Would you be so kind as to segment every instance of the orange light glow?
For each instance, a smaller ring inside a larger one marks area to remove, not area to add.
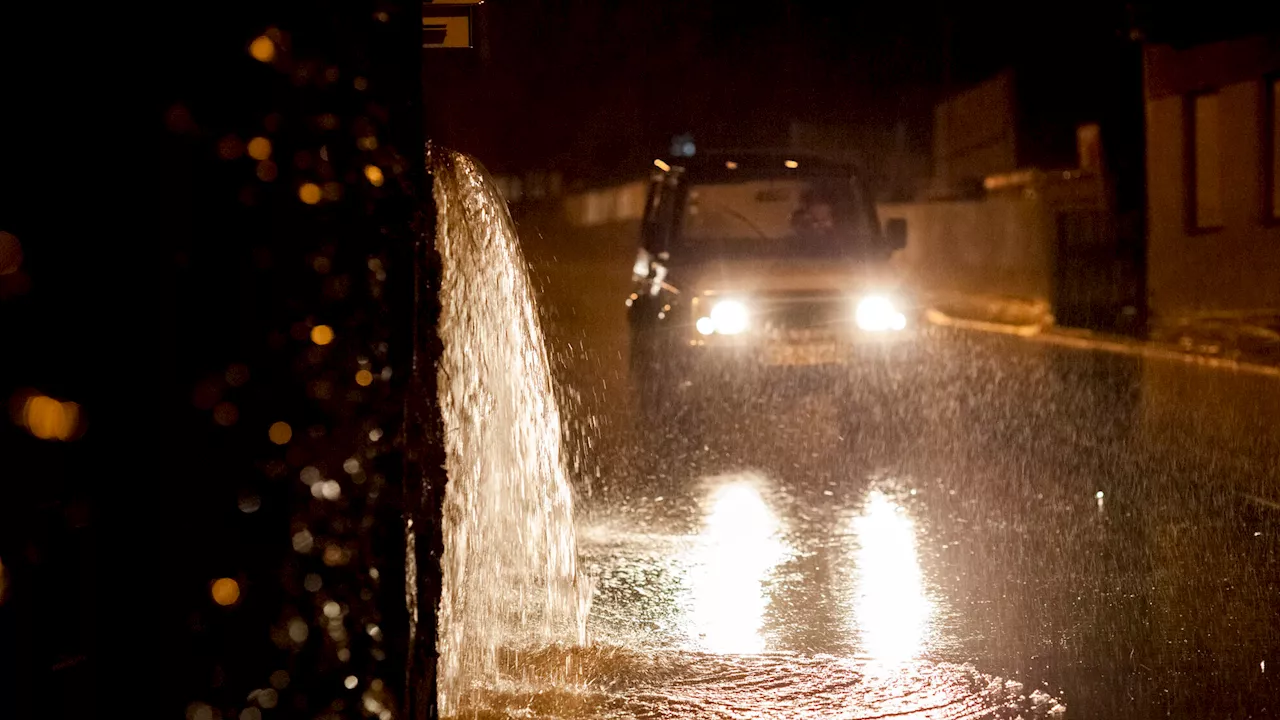
[[[305,183],[299,189],[298,194],[300,199],[305,203],[310,205],[314,205],[318,203],[323,195],[320,187],[313,183]]]
[[[310,336],[311,340],[316,344],[322,346],[327,345],[333,341],[334,335],[332,328],[326,325],[318,325],[311,329]]]
[[[237,582],[233,579],[229,578],[220,578],[213,583],[211,587],[211,594],[215,603],[222,606],[229,606],[235,604],[238,600],[240,596],[240,589]]]
[[[270,142],[266,137],[253,137],[249,142],[247,147],[249,156],[256,160],[265,160],[270,157],[272,150],[272,146]]]
[[[8,275],[18,271],[23,261],[23,255],[21,245],[16,236],[7,232],[0,231],[0,275]]]
[[[79,407],[76,403],[59,401],[47,396],[37,395],[27,399],[24,405],[22,415],[22,424],[37,438],[48,440],[67,440],[72,437],[79,423]]]
[[[383,173],[378,166],[370,164],[365,166],[364,171],[365,176],[370,183],[375,187],[379,187],[383,185],[384,179]]]
[[[258,163],[256,171],[257,177],[264,182],[269,182],[275,180],[278,174],[278,170],[274,162],[266,160]]]
[[[794,160],[786,160],[784,163],[785,167],[789,169],[794,169],[798,168],[798,162]]]
[[[277,421],[270,426],[268,433],[269,438],[274,444],[281,445],[287,444],[291,440],[292,434],[291,426],[287,423],[282,421]]]
[[[218,144],[218,153],[221,158],[229,160],[237,158],[243,153],[243,146],[238,138],[233,135],[228,135],[220,140]]]
[[[780,538],[781,523],[766,501],[759,478],[744,474],[708,479],[717,485],[709,498],[708,513],[690,559],[699,570],[691,576],[692,612],[690,619],[705,649],[713,653],[759,653],[766,649],[766,641],[761,631],[770,601],[768,581],[776,566],[791,552]]]
[[[252,41],[249,47],[249,52],[253,58],[262,62],[267,63],[271,62],[275,56],[275,45],[273,41],[264,35],[256,38]]]
[[[361,386],[369,386],[373,380],[373,374],[368,370],[362,369],[357,372],[355,376],[356,383]]]
[[[324,564],[331,567],[345,565],[350,560],[347,551],[343,548],[334,544],[329,544],[325,549],[323,553],[322,560]]]
[[[219,402],[214,408],[213,413],[214,420],[219,426],[228,427],[235,424],[238,420],[239,415],[238,409],[234,403],[227,401]]]

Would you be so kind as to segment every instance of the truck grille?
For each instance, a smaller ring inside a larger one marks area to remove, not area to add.
[[[835,330],[839,325],[848,323],[852,312],[840,298],[769,298],[762,306],[762,324],[766,332],[773,331],[824,329]]]

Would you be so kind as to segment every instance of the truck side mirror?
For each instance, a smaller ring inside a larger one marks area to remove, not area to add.
[[[885,222],[884,233],[886,241],[890,249],[895,251],[905,248],[907,243],[907,222],[905,218],[890,218]]]

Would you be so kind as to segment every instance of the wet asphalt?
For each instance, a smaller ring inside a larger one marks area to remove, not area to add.
[[[1072,717],[1269,717],[1280,714],[1280,391],[1280,380],[1179,363],[1048,346],[1018,338],[923,328],[893,357],[870,354],[838,367],[710,371],[716,381],[690,383],[667,413],[644,413],[628,379],[621,301],[626,275],[597,260],[574,262],[534,253],[553,355],[556,359],[578,508],[581,563],[597,583],[591,626],[595,640],[624,647],[744,656],[793,652],[798,657],[849,657],[868,667],[896,667],[928,684],[931,668],[962,667],[1048,693]],[[926,694],[898,709],[927,716]]]

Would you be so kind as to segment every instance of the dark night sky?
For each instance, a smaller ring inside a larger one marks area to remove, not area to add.
[[[943,0],[912,2],[751,4],[721,0],[674,2],[564,0],[524,1],[490,0],[484,7],[480,52],[466,56],[427,54],[427,84],[437,95],[437,137],[477,155],[498,172],[552,166],[574,175],[602,177],[617,174],[665,151],[672,135],[690,131],[704,145],[780,144],[792,120],[842,124],[882,133],[903,121],[916,148],[928,151],[931,105],[946,93],[984,79],[1005,67],[1033,65],[1057,75],[1106,80],[1110,63],[1135,26],[1164,39],[1193,34],[1212,37],[1248,31],[1274,21],[1275,9],[1248,8],[1244,0],[1186,3],[1129,3],[1118,0],[965,3]]]
[[[586,170],[636,162],[664,150],[671,135],[687,131],[713,145],[781,142],[791,119],[884,128],[902,120],[916,129],[925,127],[932,102],[950,88],[983,79],[1008,64],[1030,58],[1058,58],[1065,63],[1123,35],[1129,24],[1124,4],[1110,0],[1085,2],[997,3],[962,7],[942,1],[864,4],[780,3],[756,8],[722,0],[658,3],[623,0],[612,3],[565,0],[539,3],[489,3],[480,57],[460,68],[456,58],[428,58],[428,77],[461,76],[472,90],[441,93],[460,102],[447,103],[448,139],[497,166],[551,164]]]

